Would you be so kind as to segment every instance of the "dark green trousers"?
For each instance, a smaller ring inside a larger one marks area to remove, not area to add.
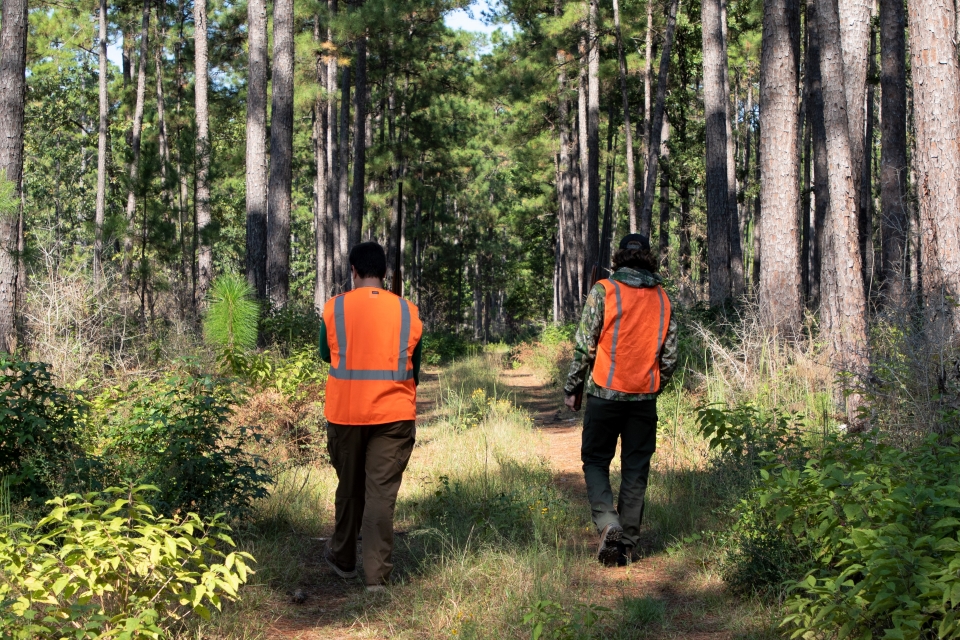
[[[642,519],[651,459],[656,449],[656,433],[658,419],[655,400],[639,401],[617,401],[588,396],[584,418],[581,455],[587,490],[593,521],[598,531],[611,522],[619,523],[623,529],[622,541],[625,545],[636,547],[639,542],[639,531]],[[621,484],[616,509],[610,482],[610,466],[619,439],[621,443]]]
[[[362,553],[365,582],[369,585],[386,584],[394,567],[392,561],[394,511],[403,473],[409,461],[415,440],[415,421],[402,421],[383,425],[355,426],[327,424],[328,448],[331,462],[337,472],[338,484],[335,496],[335,530],[331,542],[331,549],[337,565],[347,570],[356,566],[356,542],[358,534],[362,534]]]

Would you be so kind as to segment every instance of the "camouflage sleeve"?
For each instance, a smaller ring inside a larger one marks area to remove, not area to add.
[[[590,367],[593,363],[596,355],[596,350],[603,324],[604,315],[605,291],[602,285],[597,284],[589,293],[585,304],[576,334],[573,356],[564,390],[565,395],[573,395],[584,384]]]
[[[675,317],[672,313],[671,316],[665,341],[661,352],[660,359],[661,389],[665,388],[672,378],[677,366],[678,360],[678,325]]]

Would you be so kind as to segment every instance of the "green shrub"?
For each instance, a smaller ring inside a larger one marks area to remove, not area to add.
[[[277,345],[283,353],[288,354],[308,348],[316,349],[319,336],[320,316],[312,304],[298,304],[293,302],[280,309],[274,309],[265,315],[261,323],[261,327],[266,345]]]
[[[596,637],[596,627],[601,618],[609,609],[601,606],[576,603],[571,611],[559,603],[547,600],[542,600],[533,604],[523,619],[524,624],[531,625],[531,640],[583,640]]]
[[[478,349],[476,344],[455,333],[425,333],[422,338],[422,363],[435,366],[476,353]]]
[[[55,386],[48,365],[43,363],[16,361],[0,354],[0,479],[5,479],[8,501],[18,504],[26,500],[36,507],[54,495],[57,489],[71,482],[82,462],[83,452],[78,440],[81,435],[79,423],[85,408],[77,398]]]
[[[218,515],[205,520],[192,513],[174,519],[158,517],[144,499],[150,488],[110,489],[102,494],[71,495],[49,501],[52,509],[34,528],[17,524],[0,527],[0,625],[3,637],[20,639],[47,638],[162,638],[189,613],[209,618],[212,609],[220,609],[223,600],[237,600],[239,587],[246,582],[253,557],[246,552],[223,552],[234,545]]]
[[[253,298],[253,291],[244,277],[234,274],[225,274],[216,278],[210,291],[209,304],[203,323],[204,334],[209,344],[222,350],[235,351],[251,350],[256,346],[259,316],[259,306]]]
[[[118,479],[157,486],[158,491],[152,498],[153,505],[165,514],[190,511],[205,513],[225,512],[234,517],[244,515],[254,499],[265,497],[271,479],[264,460],[248,451],[248,445],[261,441],[261,435],[253,428],[232,426],[229,419],[238,400],[231,388],[214,377],[174,377],[160,382],[136,382],[122,389],[114,389],[93,401],[96,412],[103,420],[103,456],[116,471]]]
[[[311,386],[323,384],[327,380],[328,365],[320,360],[318,349],[314,346],[307,346],[286,357],[279,353],[267,350],[249,353],[231,353],[230,358],[230,367],[236,375],[249,385],[257,389],[273,389],[286,396],[293,398],[297,397]]]

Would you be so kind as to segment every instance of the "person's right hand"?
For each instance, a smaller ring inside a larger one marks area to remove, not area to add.
[[[576,401],[576,395],[567,395],[564,402],[567,407],[572,411],[578,411],[575,407]]]

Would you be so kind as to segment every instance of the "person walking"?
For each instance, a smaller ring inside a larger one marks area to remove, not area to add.
[[[607,279],[599,281],[589,292],[576,335],[573,359],[564,389],[566,406],[575,411],[577,395],[584,392],[587,397],[583,425],[581,456],[593,521],[599,533],[596,558],[607,566],[638,560],[639,531],[642,519],[651,459],[656,449],[657,396],[670,379],[677,364],[677,326],[669,299],[656,272],[658,263],[651,251],[648,237],[631,233],[623,238],[613,258],[614,273]],[[621,442],[621,484],[616,509],[609,477],[610,464],[615,454],[618,438]]]
[[[383,249],[377,242],[364,242],[353,247],[349,255],[354,289],[329,300],[324,305],[319,334],[319,350],[322,359],[330,364],[324,411],[327,422],[327,442],[330,459],[338,478],[335,500],[335,530],[324,551],[325,562],[340,576],[346,579],[357,577],[357,537],[362,534],[362,562],[366,591],[384,591],[393,569],[393,520],[398,491],[415,442],[416,388],[419,381],[422,327],[416,306],[383,288],[387,260]]]

